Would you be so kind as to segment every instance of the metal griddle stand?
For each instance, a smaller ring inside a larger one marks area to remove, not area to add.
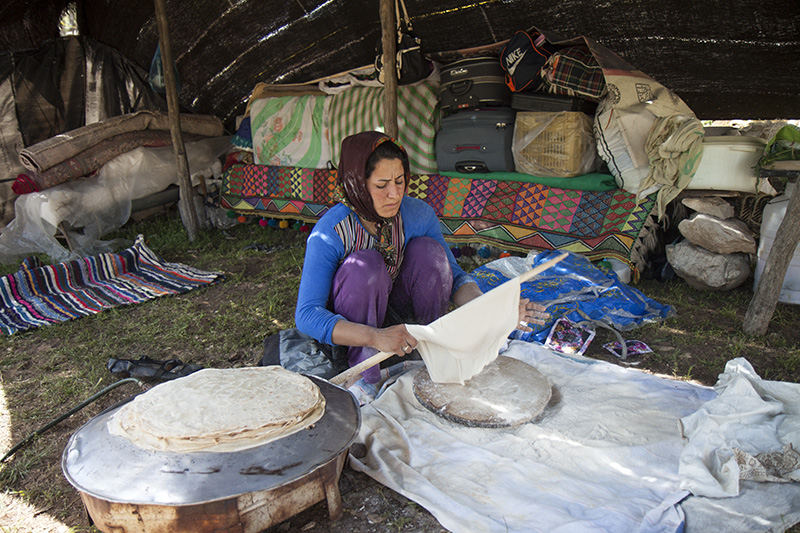
[[[310,375],[326,399],[326,413],[313,426],[273,442],[237,452],[195,452],[182,454],[150,451],[135,446],[125,438],[112,435],[106,430],[107,419],[120,407],[102,413],[80,428],[70,439],[62,457],[62,469],[67,479],[78,491],[95,526],[106,533],[164,531],[193,533],[204,531],[258,532],[277,524],[323,500],[327,502],[330,519],[334,521],[342,516],[342,502],[338,484],[349,449],[359,430],[361,419],[358,405],[352,393]]]

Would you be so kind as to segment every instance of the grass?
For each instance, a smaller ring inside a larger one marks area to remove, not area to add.
[[[267,228],[254,224],[239,224],[229,229],[200,232],[196,241],[189,244],[177,214],[171,213],[138,223],[132,223],[109,237],[132,243],[137,234],[143,234],[149,247],[167,260],[224,273],[224,281],[178,296],[157,299],[135,306],[114,308],[99,314],[6,337],[0,337],[0,378],[10,417],[8,447],[116,380],[106,369],[107,359],[149,357],[159,360],[174,358],[210,367],[253,366],[260,360],[264,338],[292,325],[307,233]],[[752,292],[751,285],[727,292],[697,291],[677,279],[666,283],[646,279],[635,286],[651,298],[674,307],[676,315],[662,323],[650,324],[626,333],[624,337],[642,340],[655,350],[641,359],[641,370],[713,385],[730,358],[746,357],[763,378],[795,382],[800,381],[800,306],[778,305],[766,337],[750,337],[740,329]],[[85,515],[76,491],[67,483],[60,470],[60,456],[71,434],[102,410],[137,392],[136,386],[126,385],[111,392],[25,447],[0,468],[0,489],[11,492],[79,531],[85,531]],[[602,348],[602,344],[615,339],[609,331],[599,329],[587,355],[614,363],[619,362]],[[394,515],[393,529],[409,529],[405,518]],[[0,273],[12,273],[18,265],[2,265]]]
[[[295,231],[268,231],[256,225],[239,225],[229,231],[202,232],[194,243],[188,243],[177,215],[156,218],[141,225],[133,224],[111,236],[131,244],[138,233],[145,234],[148,246],[169,261],[185,263],[198,268],[224,272],[223,282],[178,296],[162,298],[134,306],[114,308],[89,317],[0,338],[0,374],[11,420],[9,447],[116,380],[105,368],[109,358],[135,359],[145,355],[158,360],[176,358],[210,367],[252,366],[258,362],[264,337],[293,325],[294,304],[302,261],[305,235]],[[103,409],[138,391],[128,384],[102,398],[25,447],[0,469],[0,487],[55,516],[67,517],[67,523],[76,526],[86,521],[76,491],[67,484],[60,470],[60,455],[70,434]],[[17,265],[3,265],[4,275],[16,271]]]
[[[15,486],[24,480],[30,472],[40,466],[46,457],[49,451],[46,447],[36,446],[36,442],[32,441],[32,445],[18,453],[13,462],[10,463],[0,471],[0,485],[5,486]]]

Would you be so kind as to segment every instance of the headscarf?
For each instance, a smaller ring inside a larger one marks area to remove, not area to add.
[[[366,164],[373,151],[384,142],[393,142],[405,153],[404,148],[387,135],[376,131],[368,131],[349,136],[343,140],[339,165],[337,172],[337,189],[339,200],[351,209],[363,219],[376,224],[378,235],[377,251],[381,253],[386,263],[391,266],[399,266],[400,255],[398,251],[398,236],[393,229],[399,218],[399,211],[391,220],[380,217],[375,210],[371,195],[367,187]],[[403,159],[405,187],[407,191],[410,174],[408,158]]]

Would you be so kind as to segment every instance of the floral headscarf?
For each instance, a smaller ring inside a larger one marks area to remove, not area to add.
[[[399,266],[398,241],[398,235],[393,230],[399,216],[399,212],[391,220],[380,217],[375,210],[372,197],[367,188],[366,163],[370,156],[377,147],[385,142],[393,142],[405,153],[404,149],[390,137],[380,132],[374,131],[367,131],[347,137],[343,140],[339,166],[337,172],[337,185],[339,200],[350,208],[359,216],[368,221],[376,224],[379,241],[376,248],[382,255],[386,263],[391,266]],[[403,161],[405,177],[405,186],[407,191],[410,172],[407,156]]]

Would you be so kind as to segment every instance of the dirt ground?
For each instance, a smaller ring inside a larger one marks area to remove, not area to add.
[[[55,427],[40,438],[35,447],[40,450],[39,464],[30,470],[36,478],[5,483],[5,491],[0,499],[0,533],[93,531],[77,491],[67,483],[61,471],[60,457],[69,437],[82,425],[104,409],[135,393],[135,386],[118,389]],[[427,533],[445,531],[432,515],[420,506],[371,479],[345,466],[340,482],[344,511],[343,516],[336,522],[330,522],[326,503],[322,502],[267,530],[268,533],[283,532],[376,532],[411,531]],[[681,344],[680,336],[671,334],[671,327],[661,328],[643,328],[635,337],[651,345],[655,356],[642,359],[641,369],[663,375],[685,374],[686,368],[691,368],[692,358],[698,359],[728,350],[719,338],[709,337],[705,343]],[[781,353],[780,346],[797,346],[800,332],[796,326],[800,321],[784,321],[774,327],[771,334],[781,338],[775,349],[758,349],[747,355],[756,368],[771,366]],[[8,433],[8,414],[0,418],[0,444],[4,450],[47,421],[31,406],[26,417],[15,420],[13,436]],[[728,322],[731,333],[740,330],[742,309],[738,314],[723,315],[718,308],[694,308],[691,322],[711,321],[717,324]],[[212,316],[214,309],[228,304],[230,288],[222,283],[202,289],[204,309]],[[29,490],[31,485],[57,487],[48,497],[59,500],[48,503],[39,496],[37,508],[26,505],[22,491]],[[34,388],[37,380],[31,373],[32,366],[20,365],[2,370],[2,381],[28,381]],[[49,340],[29,335],[15,344],[17,349],[33,355],[47,352]],[[601,330],[586,355],[618,364],[617,360],[600,346],[613,338]],[[261,356],[259,348],[239,353],[228,354],[225,366],[254,365]],[[721,367],[706,365],[691,374],[692,378],[712,386]],[[203,364],[196,353],[183,353],[176,349],[172,356],[187,361]],[[132,307],[125,310],[132,320],[141,319],[142,308]],[[18,412],[24,412],[25,397],[15,398]],[[775,378],[797,381],[798,375],[787,375]],[[241,270],[256,269],[255,265],[241,264]],[[247,293],[240,284],[236,291]],[[646,294],[649,286],[645,284],[642,289]],[[799,316],[794,308],[788,311]]]

